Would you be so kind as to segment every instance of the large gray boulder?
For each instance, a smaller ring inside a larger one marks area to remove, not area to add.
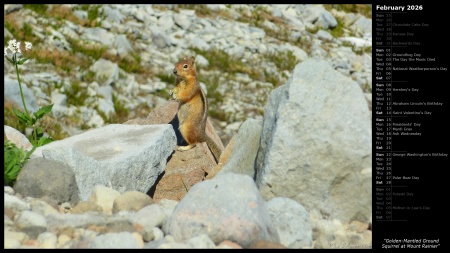
[[[63,163],[58,161],[40,158],[30,160],[24,165],[19,174],[14,185],[14,190],[24,196],[39,198],[46,196],[50,197],[60,203],[69,202],[73,204],[78,203],[79,199],[78,190],[74,172],[70,167]]]
[[[260,143],[260,137],[262,129],[262,121],[254,119],[247,119],[240,127],[239,131],[235,137],[235,143],[230,157],[218,174],[226,173],[231,172],[248,175],[253,178],[255,174],[255,162]]]
[[[287,83],[273,90],[266,105],[261,140],[261,144],[256,163],[256,182],[264,198],[269,199],[279,196],[287,197],[295,200],[301,204],[309,211],[317,208],[325,217],[335,218],[345,222],[352,220],[367,221],[371,214],[371,175],[365,171],[371,167],[372,151],[371,126],[370,115],[364,95],[357,83],[333,69],[326,61],[311,59],[297,65]]]
[[[172,153],[176,145],[176,137],[172,126],[168,124],[154,125],[132,125],[113,124],[95,129],[58,141],[52,142],[35,150],[31,158],[42,157],[62,162],[67,165],[74,171],[78,187],[79,196],[82,201],[87,201],[95,185],[102,185],[113,188],[121,193],[134,190],[146,193],[154,184],[159,174],[164,171],[168,156]]]
[[[312,248],[312,231],[310,223],[310,215],[302,205],[295,201],[288,198],[280,197],[270,199],[266,204],[269,213],[280,237],[280,243],[289,248]]]
[[[263,240],[275,242],[279,242],[279,237],[267,210],[265,202],[261,196],[252,178],[246,175],[236,174],[231,172],[218,175],[212,179],[195,184],[175,208],[172,214],[164,224],[163,229],[166,234],[170,234],[174,237],[176,241],[182,241],[203,234],[207,235],[217,244],[225,240],[229,240],[235,242],[244,247],[248,247],[254,240]]]

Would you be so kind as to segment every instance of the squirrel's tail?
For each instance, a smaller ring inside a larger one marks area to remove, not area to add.
[[[206,143],[213,155],[215,159],[217,164],[219,163],[219,159],[221,155],[222,151],[222,150],[215,142],[215,141],[208,136],[206,136]]]

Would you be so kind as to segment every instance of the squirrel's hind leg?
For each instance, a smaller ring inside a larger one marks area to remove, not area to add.
[[[195,147],[197,145],[195,144],[189,144],[191,145],[183,146],[178,147],[178,151],[186,151]]]

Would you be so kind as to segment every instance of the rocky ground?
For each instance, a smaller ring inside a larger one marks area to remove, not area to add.
[[[207,92],[210,106],[209,115],[225,146],[247,118],[262,119],[264,105],[271,90],[287,81],[294,65],[309,58],[319,58],[330,62],[335,69],[357,81],[365,93],[371,94],[371,5],[348,5],[346,9],[337,5],[125,5],[88,5],[65,4],[61,5],[5,5],[5,43],[10,39],[33,42],[33,49],[26,54],[31,59],[19,68],[29,109],[35,112],[39,107],[54,103],[52,115],[42,122],[46,132],[56,140],[111,123],[121,123],[136,117],[144,117],[150,110],[167,101],[169,90],[175,85],[172,70],[175,63],[185,55],[196,55],[200,81]],[[16,106],[21,107],[16,74],[13,66],[4,59],[5,98]],[[15,126],[10,104],[5,104],[7,125]]]
[[[13,188],[5,185],[5,248],[372,248],[371,216],[371,18],[365,5],[205,5],[53,5],[49,6],[5,5],[5,43],[11,38],[33,42],[32,60],[19,67],[30,111],[54,102],[53,113],[42,122],[47,134],[62,140],[38,148],[23,169]],[[218,166],[214,165],[207,148],[201,145],[187,152],[173,152],[180,139],[168,123],[177,110],[167,95],[174,82],[171,72],[174,63],[185,54],[196,54],[201,84],[208,93],[210,121],[207,132],[223,142],[225,149]],[[21,106],[17,80],[11,64],[5,60],[5,123],[20,130],[11,112],[11,106]],[[19,132],[5,125],[5,137],[30,148]]]

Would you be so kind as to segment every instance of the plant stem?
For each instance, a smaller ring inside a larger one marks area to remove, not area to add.
[[[16,70],[16,72],[18,80],[21,96],[22,101],[24,106],[25,111],[29,119],[31,119],[30,115],[26,106],[26,103],[25,102],[23,93],[21,84],[20,79],[18,67],[18,64],[15,64]]]
[[[21,97],[25,111],[30,122],[27,123],[31,123],[31,119],[32,120],[28,110],[25,102],[22,88],[20,78],[18,66],[17,62],[15,65],[16,71],[17,76],[20,90]],[[30,126],[33,128],[32,136],[34,134],[34,139],[37,143],[37,135],[35,129],[34,124]]]

